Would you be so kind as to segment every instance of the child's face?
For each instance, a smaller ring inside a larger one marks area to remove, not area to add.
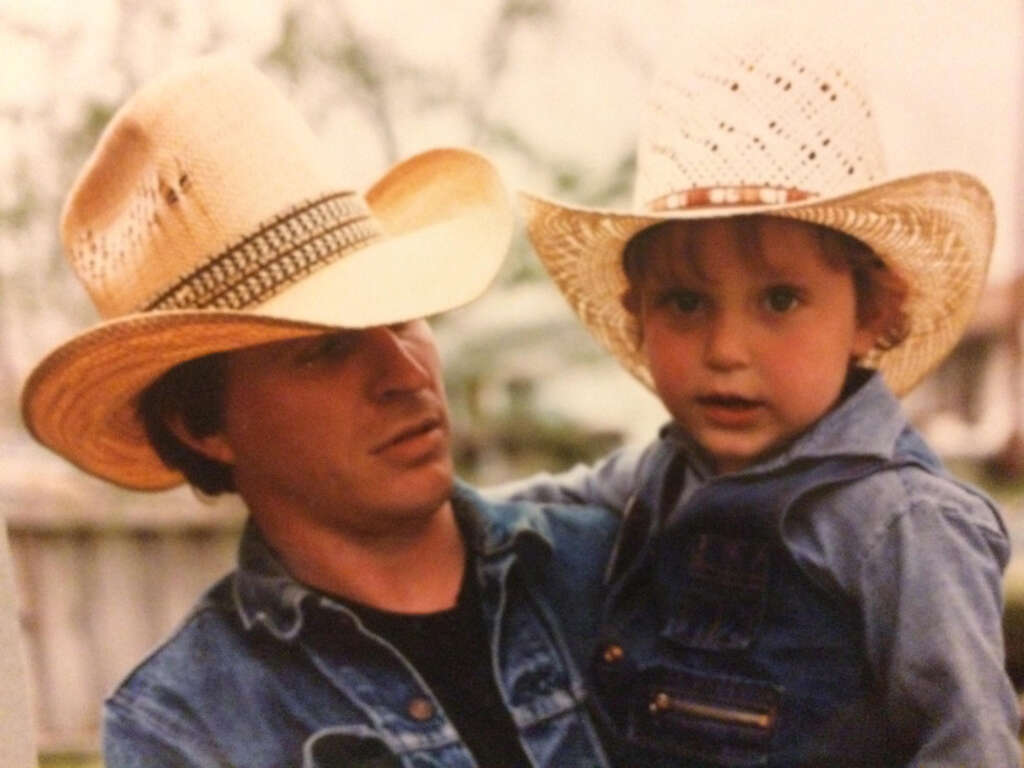
[[[768,217],[755,219],[756,237],[745,238],[760,248],[744,248],[736,220],[714,220],[697,224],[673,223],[651,232],[642,281],[633,291],[629,307],[639,315],[643,346],[658,394],[677,423],[714,458],[717,473],[740,470],[793,439],[828,411],[839,398],[851,361],[872,348],[877,331],[858,326],[855,289],[850,269],[827,263],[819,236],[811,225]]]

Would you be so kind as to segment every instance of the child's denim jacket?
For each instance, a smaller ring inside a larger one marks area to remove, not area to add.
[[[475,761],[423,679],[390,643],[366,629],[346,606],[295,581],[282,567],[252,526],[242,539],[239,569],[211,589],[173,637],[140,665],[108,700],[105,712],[106,765],[128,768],[237,766],[241,768],[367,768],[436,766],[474,768]],[[517,727],[523,748],[538,768],[601,767],[608,764],[588,712],[579,661],[592,653],[603,569],[618,523],[606,510],[518,504],[489,504],[461,485],[452,500],[476,556],[482,607],[491,644],[498,687]]]
[[[592,671],[605,726],[617,736],[621,764],[651,766],[1019,766],[1017,701],[1003,669],[1001,573],[1009,555],[1006,529],[988,498],[952,480],[904,417],[880,378],[876,375],[783,453],[737,474],[703,478],[699,460],[672,428],[643,455],[639,486],[630,503],[609,572],[610,586]]]

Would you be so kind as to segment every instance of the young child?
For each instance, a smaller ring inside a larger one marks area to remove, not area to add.
[[[614,454],[595,467],[532,480],[519,496],[595,501],[625,510],[621,536],[610,566],[599,651],[590,671],[599,710],[623,764],[745,766],[1020,766],[1017,703],[1003,666],[1001,574],[1010,553],[1006,530],[991,500],[950,476],[901,413],[896,396],[907,392],[948,353],[963,332],[985,279],[995,229],[991,197],[977,180],[959,172],[937,172],[884,181],[881,150],[866,97],[849,69],[806,44],[794,49],[775,39],[705,50],[654,88],[648,130],[639,145],[634,212],[582,209],[524,194],[530,237],[541,259],[585,326],[662,400],[674,420],[643,452]]]

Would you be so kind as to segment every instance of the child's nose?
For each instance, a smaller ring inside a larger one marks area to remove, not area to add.
[[[749,361],[749,330],[741,317],[733,313],[719,313],[709,322],[705,343],[704,354],[706,363],[709,367],[725,370],[745,366]]]

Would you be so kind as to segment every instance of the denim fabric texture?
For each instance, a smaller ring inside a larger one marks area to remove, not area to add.
[[[785,450],[738,473],[713,476],[699,451],[672,425],[642,452],[619,452],[596,467],[516,486],[516,497],[613,503],[627,510],[608,576],[611,587],[602,622],[601,638],[591,669],[603,719],[615,734],[617,761],[626,766],[1020,766],[1018,702],[1004,669],[1001,575],[1009,556],[1008,537],[999,513],[986,496],[951,477],[906,420],[879,376],[873,375]]]
[[[238,569],[210,589],[174,635],[136,668],[105,703],[104,748],[108,768],[243,766],[247,768],[413,766],[467,767],[477,765],[435,699],[408,661],[383,639],[366,630],[352,612],[338,602],[291,579],[251,524],[242,537]],[[587,710],[587,698],[579,668],[592,655],[602,589],[601,576],[619,521],[603,509],[529,504],[489,504],[465,486],[457,485],[452,501],[470,547],[475,551],[483,614],[488,628],[498,684],[520,734],[523,746],[537,767],[608,765]]]

